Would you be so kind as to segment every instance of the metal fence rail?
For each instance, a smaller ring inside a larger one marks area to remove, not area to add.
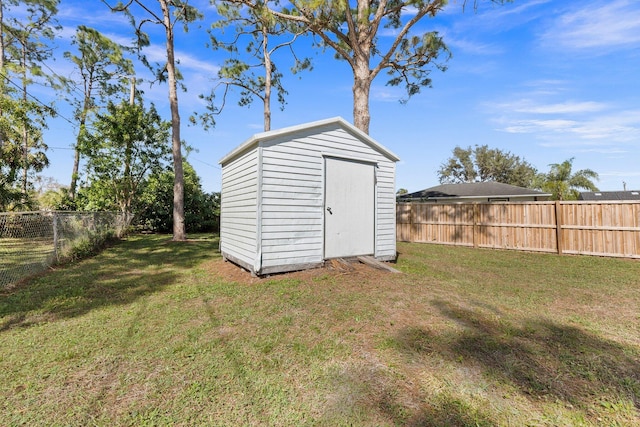
[[[109,235],[121,236],[128,226],[128,218],[123,214],[112,212],[27,212],[23,213],[0,213],[0,289],[25,277],[42,271],[54,263],[70,255],[74,249],[81,245],[88,246]]]

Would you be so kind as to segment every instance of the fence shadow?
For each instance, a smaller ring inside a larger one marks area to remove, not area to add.
[[[640,356],[637,349],[596,336],[580,329],[546,320],[534,319],[523,325],[512,325],[485,311],[468,309],[443,301],[434,301],[433,305],[444,315],[464,328],[463,332],[442,334],[421,328],[407,328],[399,332],[394,338],[398,348],[408,355],[429,355],[436,354],[455,363],[471,363],[481,369],[483,373],[500,383],[510,384],[532,400],[548,399],[552,401],[560,401],[588,412],[589,407],[597,402],[602,405],[619,405],[621,397],[633,403],[636,411],[640,411]]]
[[[0,332],[14,327],[26,327],[33,324],[78,316],[100,307],[119,304],[126,304],[144,296],[157,292],[176,281],[182,272],[207,259],[219,256],[217,250],[217,239],[200,239],[184,242],[170,242],[170,236],[134,236],[117,244],[106,251],[90,259],[61,267],[22,282],[16,287],[9,289],[0,289]]]

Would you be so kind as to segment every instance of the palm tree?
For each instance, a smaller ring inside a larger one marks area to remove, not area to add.
[[[546,174],[542,174],[541,178],[540,187],[545,192],[552,193],[552,200],[577,200],[579,195],[578,189],[583,189],[591,191],[599,191],[592,180],[598,180],[599,176],[596,172],[590,169],[582,169],[572,174],[572,165],[574,158],[571,158],[561,163],[550,164],[550,171]]]

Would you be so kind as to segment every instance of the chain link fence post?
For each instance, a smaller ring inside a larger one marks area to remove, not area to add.
[[[58,216],[56,212],[54,212],[53,215],[53,242],[54,258],[57,262],[58,258]]]

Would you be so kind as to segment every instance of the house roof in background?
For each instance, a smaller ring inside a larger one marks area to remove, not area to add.
[[[579,196],[579,200],[585,200],[589,201],[604,200],[610,201],[615,200],[640,200],[640,191],[636,190],[634,191],[608,191],[586,192],[581,192]]]
[[[470,198],[486,197],[491,198],[501,197],[508,198],[528,197],[535,196],[541,197],[546,196],[551,196],[551,194],[539,191],[497,182],[475,182],[477,183],[444,184],[432,187],[419,191],[402,195],[398,198],[402,200],[415,199],[429,199]]]

